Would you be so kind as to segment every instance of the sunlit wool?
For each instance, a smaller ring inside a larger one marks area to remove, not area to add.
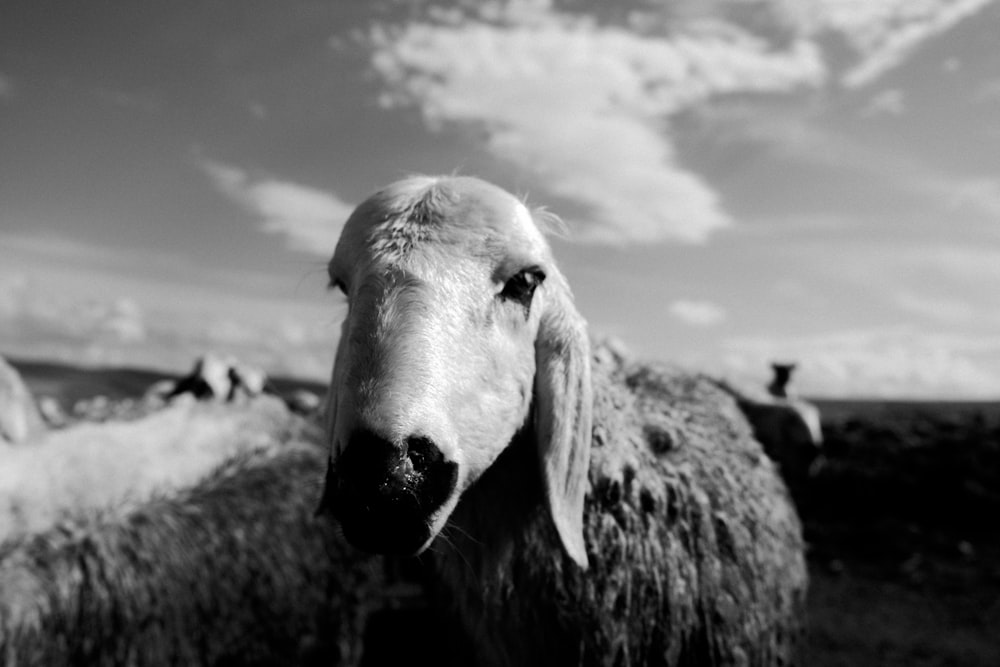
[[[99,512],[121,514],[153,497],[189,487],[230,457],[273,444],[287,427],[284,406],[278,398],[260,397],[250,404],[239,406],[197,402],[185,397],[154,413],[131,422],[83,423],[44,434],[25,447],[0,449],[0,541],[44,530],[63,519]]]

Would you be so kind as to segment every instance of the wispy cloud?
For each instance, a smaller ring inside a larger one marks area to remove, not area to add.
[[[700,177],[680,164],[666,123],[671,116],[717,94],[790,90],[819,84],[826,74],[815,45],[798,40],[781,49],[733,25],[710,21],[667,36],[657,37],[540,9],[537,2],[532,12],[503,14],[502,20],[485,21],[466,17],[437,22],[417,22],[397,27],[377,27],[369,34],[373,65],[387,85],[386,105],[417,105],[432,128],[453,122],[486,130],[486,147],[492,154],[535,176],[539,189],[576,202],[590,212],[580,236],[589,241],[616,243],[674,240],[699,242],[731,222],[715,191]]]
[[[980,287],[988,289],[1000,285],[1000,249],[988,246],[964,245],[954,243],[934,245],[916,245],[897,247],[890,256],[878,249],[872,249],[859,255],[874,271],[887,268],[908,270],[914,275],[928,276],[939,281],[943,279],[967,292],[969,288]]]
[[[946,202],[955,209],[973,208],[981,210],[994,217],[1000,217],[1000,180],[994,177],[975,177],[954,180],[950,179],[937,180],[934,190],[947,197]]]
[[[0,72],[0,100],[9,98],[13,96],[14,86],[12,79],[8,76]]]
[[[980,84],[974,95],[973,100],[977,102],[993,102],[1000,99],[1000,79],[991,79]]]
[[[861,1],[829,0],[770,0],[769,4],[777,17],[801,35],[816,36],[826,32],[838,34],[854,52],[855,57],[840,77],[841,84],[853,88],[868,85],[905,61],[923,44],[988,6],[993,0],[879,0]]]
[[[978,312],[976,308],[966,300],[959,298],[947,298],[925,294],[908,290],[903,290],[896,295],[895,300],[897,306],[904,310],[936,321],[943,324],[960,325],[973,322],[978,315],[986,315]],[[988,318],[1000,324],[1000,318]]]
[[[669,311],[672,316],[688,325],[700,327],[708,327],[720,324],[726,320],[727,316],[726,310],[717,304],[709,301],[685,299],[681,299],[672,302],[669,307]]]
[[[743,378],[758,376],[773,359],[790,359],[800,363],[796,381],[800,393],[827,396],[854,396],[911,398],[994,399],[1000,396],[1000,340],[995,337],[922,332],[904,327],[843,331],[813,336],[777,338],[738,338],[727,341],[724,365],[727,372]]]
[[[106,299],[93,298],[83,301],[63,299],[38,289],[25,274],[16,273],[0,275],[0,337],[5,333],[11,337],[52,337],[93,341],[98,340],[110,344],[138,344],[146,339],[147,327],[142,308],[133,300],[125,297]]]
[[[861,62],[845,73],[841,80],[847,87],[859,87],[869,84],[904,61],[922,44],[931,38],[948,30],[961,21],[978,12],[994,0],[942,0],[923,2],[896,0],[892,2],[872,3],[857,2],[847,3],[828,0],[826,4],[832,8],[830,14],[833,21],[863,54]]]
[[[198,165],[209,177],[216,188],[247,211],[262,220],[262,229],[267,232],[284,235],[292,249],[307,253],[325,256],[332,253],[344,224],[354,208],[331,193],[290,182],[267,178],[255,179],[242,169],[216,161],[202,160]]]
[[[0,273],[0,353],[28,357],[39,357],[93,365],[127,365],[158,368],[172,372],[182,372],[200,355],[210,351],[228,354],[273,373],[321,380],[328,374],[338,333],[336,308],[321,316],[308,316],[288,309],[253,318],[247,317],[248,305],[221,303],[212,308],[189,307],[182,295],[191,289],[177,286],[166,312],[149,312],[134,299],[113,293],[81,299],[19,272]],[[267,303],[254,303],[256,309],[267,308]]]
[[[897,116],[903,114],[906,109],[905,99],[903,91],[894,88],[884,90],[879,92],[872,97],[867,105],[863,108],[861,112],[863,116],[886,116],[884,115]]]
[[[896,148],[873,145],[843,131],[838,131],[809,113],[757,107],[748,103],[699,110],[699,116],[713,132],[717,142],[752,142],[767,148],[774,156],[787,160],[837,169],[845,173],[869,175],[888,188],[899,189],[915,196],[943,214],[958,211],[970,211],[992,221],[1000,215],[1000,180],[991,175],[954,174],[918,155]]]

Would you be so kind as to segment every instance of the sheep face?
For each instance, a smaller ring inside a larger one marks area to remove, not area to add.
[[[343,323],[326,404],[330,462],[322,506],[339,521],[348,540],[368,551],[409,554],[423,551],[443,527],[462,494],[488,467],[526,424],[537,434],[541,467],[555,523],[572,557],[585,564],[582,542],[582,508],[589,443],[589,357],[584,324],[572,306],[568,289],[531,214],[517,199],[496,187],[471,178],[415,178],[390,185],[359,206],[347,221],[329,268],[332,282],[348,296],[348,312]]]

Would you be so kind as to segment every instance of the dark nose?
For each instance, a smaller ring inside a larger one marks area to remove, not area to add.
[[[443,461],[443,455],[438,447],[428,438],[420,436],[411,436],[397,443],[387,440],[366,428],[353,433],[342,456],[340,468],[351,476],[349,483],[363,489],[376,486],[385,491],[395,491],[420,486],[425,479],[428,472]]]
[[[339,520],[348,540],[364,550],[383,553],[413,553],[430,537],[429,520],[434,511],[443,504],[453,490],[457,476],[457,464],[446,461],[440,449],[426,436],[410,436],[398,441],[390,441],[367,429],[354,431],[335,464],[335,470],[328,481],[327,502],[335,518]]]

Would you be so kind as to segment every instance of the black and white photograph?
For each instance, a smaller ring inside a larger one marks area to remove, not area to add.
[[[377,667],[407,664],[449,667],[1000,667],[1000,0],[0,0],[0,667]]]

